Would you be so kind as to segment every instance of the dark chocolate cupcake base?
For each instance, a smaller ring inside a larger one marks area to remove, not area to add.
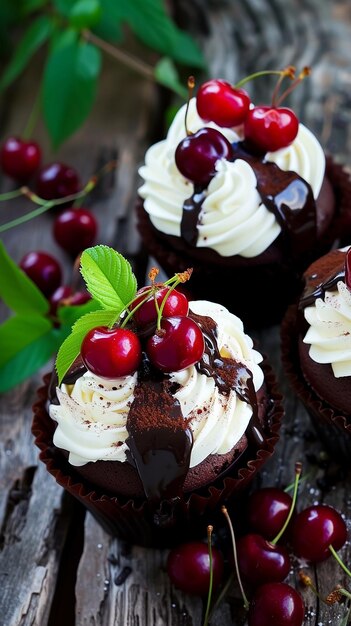
[[[56,481],[83,504],[109,533],[130,542],[146,546],[168,546],[181,541],[205,534],[207,524],[213,521],[220,504],[240,495],[267,459],[272,455],[279,436],[279,430],[283,414],[282,399],[277,390],[274,376],[268,365],[264,364],[268,403],[264,429],[265,439],[259,447],[250,442],[244,451],[238,454],[233,463],[214,481],[205,487],[184,494],[170,501],[162,501],[156,508],[151,506],[145,498],[131,497],[120,495],[113,496],[94,486],[77,474],[62,453],[53,444],[53,436],[55,424],[48,414],[46,409],[48,386],[50,375],[46,377],[44,387],[39,390],[39,400],[34,406],[34,417],[32,431],[36,438],[35,444],[41,449],[40,458],[46,465],[48,471],[55,477]]]
[[[284,369],[292,387],[304,405],[310,417],[315,430],[326,449],[337,462],[345,466],[350,466],[351,450],[351,416],[342,412],[325,400],[320,398],[307,382],[302,372],[300,363],[298,319],[298,309],[296,305],[292,305],[287,311],[281,326],[282,352],[282,361]]]

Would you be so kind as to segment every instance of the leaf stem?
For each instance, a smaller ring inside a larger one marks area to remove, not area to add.
[[[84,29],[81,34],[85,40],[94,44],[102,50],[122,63],[126,66],[142,75],[148,79],[155,80],[154,69],[149,65],[130,54],[119,49],[105,41],[87,29]]]

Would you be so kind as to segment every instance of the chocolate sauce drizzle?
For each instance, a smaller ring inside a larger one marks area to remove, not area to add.
[[[319,298],[324,299],[326,292],[335,290],[339,281],[345,282],[345,267],[330,276],[324,281],[320,283],[315,287],[310,289],[307,288],[304,292],[299,304],[299,308],[303,309],[314,304],[315,301]]]
[[[264,160],[264,155],[255,155],[249,152],[244,142],[233,143],[234,161],[238,158],[245,160],[252,168],[257,178],[257,190],[263,203],[275,216],[282,229],[283,234],[290,249],[291,255],[295,256],[309,250],[313,245],[317,238],[316,217],[316,207],[311,185],[295,172],[282,170],[279,166],[274,163]],[[190,246],[197,246],[199,217],[201,210],[202,204],[206,196],[204,188],[196,187],[193,195],[184,202],[181,223],[181,236]]]

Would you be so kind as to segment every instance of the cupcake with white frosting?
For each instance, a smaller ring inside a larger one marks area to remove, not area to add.
[[[318,433],[327,447],[338,460],[349,464],[351,449],[351,284],[349,272],[351,259],[351,253],[348,248],[334,250],[313,263],[304,274],[305,288],[298,307],[290,307],[282,324],[282,344],[284,365],[292,384],[308,410]]]
[[[145,164],[138,170],[144,182],[139,189],[138,222],[143,241],[147,249],[159,262],[167,273],[172,273],[175,267],[193,267],[192,292],[197,297],[206,297],[221,302],[250,325],[259,326],[271,323],[280,319],[288,303],[293,301],[299,290],[301,274],[311,261],[329,248],[337,233],[340,215],[345,215],[348,205],[344,187],[349,185],[348,176],[326,159],[322,147],[316,138],[303,124],[299,123],[296,138],[285,147],[272,151],[255,150],[245,139],[245,124],[235,128],[220,127],[212,122],[206,123],[198,115],[195,97],[189,103],[186,126],[193,135],[200,129],[207,128],[216,129],[228,142],[229,148],[225,150],[225,157],[219,157],[207,182],[199,185],[190,180],[179,170],[176,154],[177,148],[185,136],[185,106],[179,110],[164,140],[150,147],[145,156]],[[255,303],[263,298],[265,303],[258,313]],[[240,298],[236,295],[240,284]]]
[[[166,544],[175,540],[181,530],[187,534],[201,532],[207,514],[218,504],[245,488],[266,459],[272,454],[277,441],[282,413],[281,400],[270,368],[245,331],[241,320],[221,305],[204,300],[190,301],[174,287],[190,276],[191,272],[175,275],[171,282],[157,283],[152,277],[152,284],[137,291],[132,274],[124,259],[120,295],[114,292],[114,262],[120,269],[120,259],[114,251],[102,245],[84,252],[82,256],[82,273],[104,309],[91,313],[75,325],[60,350],[56,362],[56,371],[40,392],[40,399],[34,408],[33,432],[43,460],[58,482],[86,505],[108,530],[134,542],[146,544]],[[98,264],[105,260],[106,275],[110,276],[103,289],[92,273],[92,258]],[[119,300],[123,295],[128,304],[119,306]]]

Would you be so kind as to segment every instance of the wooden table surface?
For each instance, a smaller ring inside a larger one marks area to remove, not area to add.
[[[165,570],[167,552],[126,545],[107,535],[91,517],[59,487],[41,464],[30,432],[32,413],[31,408],[43,371],[0,398],[0,625],[5,626],[117,625],[136,626],[197,626],[202,623],[203,600],[182,594],[172,588]],[[235,81],[254,70],[281,67],[288,64],[313,66],[312,76],[294,93],[290,102],[304,122],[317,134],[326,150],[346,166],[351,167],[351,4],[349,0],[232,0],[207,2],[182,0],[176,3],[180,20],[202,45],[209,64],[209,74]],[[54,157],[76,166],[84,182],[106,161],[119,154],[118,169],[104,180],[88,201],[100,224],[99,241],[115,247],[134,261],[138,260],[139,242],[135,230],[133,210],[138,184],[137,170],[146,148],[160,130],[157,125],[165,100],[152,84],[106,58],[97,101],[89,121]],[[275,366],[285,397],[286,415],[276,453],[257,478],[256,485],[285,485],[291,482],[295,460],[301,460],[308,475],[301,489],[298,503],[301,508],[314,502],[331,504],[344,514],[351,537],[350,475],[328,459],[320,443],[311,436],[311,428],[305,411],[289,389],[280,365],[278,327],[260,333],[260,344]],[[27,251],[37,249],[49,250],[62,261],[67,282],[71,272],[70,263],[51,238],[53,215],[45,214],[30,223],[6,232],[3,238],[8,251],[16,262]],[[39,75],[38,66],[31,67],[2,99],[0,113],[2,138],[19,133],[24,127]],[[295,559],[288,582],[300,588],[306,607],[305,626],[346,626],[347,604],[328,607],[309,590],[299,587],[298,573],[303,565]],[[323,598],[338,582],[351,590],[351,583],[336,563],[330,559],[316,567],[304,565]],[[245,617],[235,584],[212,616],[211,626],[244,625]],[[12,201],[1,206],[1,222],[28,210],[28,201]],[[254,102],[267,97],[267,83],[261,78],[251,89]],[[36,138],[43,144],[46,162],[53,159],[44,130],[39,126]],[[340,553],[350,567],[351,551],[349,541]],[[5,177],[0,184],[4,192],[12,187]],[[2,307],[2,318],[8,314]]]

